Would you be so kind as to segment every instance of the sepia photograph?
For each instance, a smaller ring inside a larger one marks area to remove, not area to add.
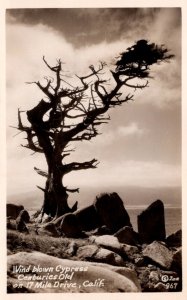
[[[176,297],[183,289],[182,250],[182,144],[181,51],[182,9],[178,7],[96,7],[26,8],[6,8],[6,126],[7,188],[6,192],[7,294],[26,293],[176,293]]]

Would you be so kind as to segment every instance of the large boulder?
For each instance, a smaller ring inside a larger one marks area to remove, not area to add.
[[[134,231],[132,227],[128,226],[126,226],[122,228],[113,235],[116,237],[117,237],[118,241],[121,243],[132,245],[137,245],[139,242],[138,234]]]
[[[61,233],[62,234],[63,234],[67,237],[74,238],[78,238],[83,236],[83,234],[79,223],[76,216],[72,213],[68,213],[64,215],[63,216],[59,229]]]
[[[92,244],[94,245],[88,245],[80,247],[79,248],[77,251],[77,255],[79,259],[83,260],[100,262],[109,264],[114,265],[123,266],[124,264],[124,262],[121,256],[114,252],[110,250],[98,247],[99,246]]]
[[[98,245],[102,247],[113,251],[119,253],[121,251],[122,245],[121,245],[116,237],[109,235],[105,235],[101,236],[92,236],[88,239],[92,242],[93,242]]]
[[[166,269],[170,269],[173,259],[173,252],[166,247],[165,245],[160,242],[156,241],[154,241],[154,242],[146,246],[143,252],[144,257],[146,257],[150,259],[156,263],[157,264]]]
[[[116,192],[109,194],[102,194],[99,196],[97,196],[95,202],[94,200],[94,205],[102,223],[105,225],[114,233],[124,226],[132,226],[130,222],[130,218],[125,208],[122,200]]]
[[[101,226],[102,225],[99,218],[96,210],[93,204],[89,206],[82,209],[77,210],[74,214],[77,218],[82,230],[85,231],[90,231],[95,229]]]
[[[24,208],[22,205],[18,205],[10,203],[7,203],[6,207],[7,209],[7,217],[12,217],[10,218],[16,219],[21,211],[25,209]]]
[[[182,245],[182,230],[179,230],[174,233],[170,235],[166,238],[166,242],[169,247],[181,247]]]
[[[44,293],[103,293],[110,293],[129,292],[142,292],[135,271],[130,270],[129,268],[113,266],[105,264],[95,263],[80,261],[74,261],[65,259],[61,259],[38,252],[29,253],[27,252],[20,252],[7,257],[8,267],[7,265],[8,276],[7,285],[8,283],[10,293],[20,292],[16,290],[16,285],[22,286],[21,293],[23,289],[27,289],[27,292]],[[13,273],[15,266],[21,266],[22,271]],[[50,278],[45,281],[41,278],[47,275],[49,272]],[[30,284],[28,286],[28,280],[26,280],[26,276],[31,276]]]
[[[165,222],[164,207],[163,203],[161,200],[157,200],[154,202],[145,210],[139,215],[138,216],[138,232],[142,243],[150,243],[156,240],[159,241],[164,241],[166,236],[165,226]]]
[[[95,253],[93,258],[95,261],[104,263],[116,266],[123,266],[124,264],[124,262],[121,256],[118,254],[110,250],[102,248],[98,248],[100,249]]]
[[[96,253],[99,249],[98,246],[93,244],[94,245],[86,245],[78,248],[77,252],[76,254],[79,259],[84,260],[89,260],[91,261]]]

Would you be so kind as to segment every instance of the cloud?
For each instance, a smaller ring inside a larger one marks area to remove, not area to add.
[[[136,122],[133,122],[128,125],[126,126],[120,126],[117,131],[117,133],[121,136],[133,136],[131,135],[136,136],[142,136],[145,132],[145,130],[141,129]]]
[[[143,135],[148,133],[150,131],[147,129],[141,128],[137,122],[132,122],[124,126],[117,126],[115,129],[105,130],[105,132],[97,137],[95,141],[95,146],[98,147],[105,147],[111,145],[115,142],[116,143],[120,143],[121,140],[125,138],[127,139],[132,138],[142,137]],[[89,143],[87,147],[89,148]],[[91,147],[92,147],[91,143],[90,146]]]
[[[104,161],[99,165],[98,170],[89,170],[86,174],[80,171],[79,175],[73,173],[65,179],[68,185],[80,186],[101,187],[108,187],[106,186],[115,187],[136,186],[153,188],[158,187],[176,187],[181,185],[181,169],[179,165],[173,165],[155,161],[122,161],[118,161],[112,162],[108,161]],[[91,180],[88,179],[90,175]],[[85,180],[85,175],[86,177],[87,180]]]
[[[42,58],[43,54],[51,65],[56,64],[56,59],[61,58],[65,63],[63,66],[65,71],[70,71],[69,75],[77,74],[82,75],[87,74],[89,65],[98,63],[101,60],[107,61],[109,68],[115,57],[138,39],[143,37],[132,26],[129,30],[126,38],[125,32],[116,42],[116,39],[108,39],[103,36],[99,42],[89,43],[83,43],[81,47],[77,47],[65,37],[64,33],[47,25],[37,24],[34,25],[17,23],[13,23],[7,25],[7,126],[11,125],[15,126],[17,123],[17,108],[19,107],[23,110],[30,109],[39,102],[43,95],[35,85],[26,85],[25,81],[33,81],[42,80],[44,75],[52,75],[43,63]],[[176,185],[180,183],[180,172],[178,167],[167,164],[155,162],[144,162],[140,160],[135,161],[138,155],[133,149],[134,161],[124,161],[113,156],[113,154],[108,155],[108,160],[102,162],[97,170],[88,171],[77,174],[71,174],[71,178],[67,179],[69,186],[73,185],[77,186],[86,184],[91,185],[134,184],[146,186]],[[151,87],[142,91],[136,91],[137,105],[134,110],[138,105],[147,104],[148,110],[150,106],[157,107],[165,110],[166,114],[165,119],[169,118],[168,115],[168,107],[174,107],[179,104],[180,94],[180,76],[179,59],[174,62],[154,69],[155,81],[150,82]],[[41,178],[34,173],[33,168],[35,166],[43,168],[45,161],[39,156],[30,156],[30,152],[16,147],[24,143],[22,134],[12,139],[17,132],[9,126],[8,131],[8,187],[11,191],[24,189],[31,191]],[[102,146],[103,153],[108,151],[107,146],[113,144],[116,139],[122,143],[134,137],[142,137],[154,131],[153,127],[149,128],[149,124],[146,125],[149,130],[145,130],[145,125],[140,122],[140,117],[136,122],[132,108],[129,118],[125,126],[123,120],[124,115],[120,115],[121,119],[116,118],[114,112],[114,128],[110,127],[103,135],[97,137],[93,143],[96,143],[96,148],[92,148],[96,156]],[[167,41],[166,35],[163,28],[154,19],[153,25],[152,40],[156,37],[158,42]],[[179,46],[177,37],[178,27],[174,30],[174,40],[176,37],[176,46],[172,40],[170,32],[173,28],[172,23],[169,18],[169,14],[167,14],[167,19],[164,26],[172,25],[167,30],[167,35],[171,45],[175,46],[176,52]],[[116,18],[114,31],[123,28],[118,22]],[[161,23],[164,19],[164,12],[158,17]],[[173,137],[173,146],[175,150],[175,137]],[[108,78],[111,73],[106,73],[105,77]],[[125,149],[131,153],[132,149]],[[148,25],[145,21],[144,28]],[[129,147],[127,142],[124,147]],[[145,149],[145,155],[149,148]],[[90,149],[88,146],[88,153]],[[144,148],[146,148],[146,142]]]

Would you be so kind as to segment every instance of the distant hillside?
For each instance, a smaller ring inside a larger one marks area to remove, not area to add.
[[[78,208],[84,207],[92,203],[97,195],[104,192],[117,192],[123,200],[126,206],[131,207],[131,206],[136,207],[142,206],[143,207],[148,205],[152,202],[157,199],[161,199],[166,206],[177,207],[181,206],[181,187],[163,188],[148,188],[134,187],[122,187],[114,188],[110,187],[101,189],[90,188],[81,188],[79,194],[71,194],[69,201],[70,206],[74,204],[75,201],[78,201]],[[42,207],[43,199],[43,195],[41,191],[38,190],[30,192],[14,195],[8,196],[7,202],[10,202],[18,204],[22,204],[29,210],[36,210]]]

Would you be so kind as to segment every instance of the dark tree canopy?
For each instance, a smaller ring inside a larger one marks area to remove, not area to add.
[[[129,76],[133,76],[141,78],[148,78],[149,76],[150,71],[149,67],[154,64],[164,61],[168,60],[174,57],[173,55],[169,54],[167,48],[164,47],[164,45],[159,46],[154,43],[149,44],[147,40],[139,40],[136,44],[130,47],[124,52],[121,54],[121,58],[117,61],[116,66],[117,64],[116,70],[124,75]]]
[[[144,88],[148,85],[148,81],[141,80],[149,77],[150,70],[150,66],[170,59],[174,56],[169,54],[167,48],[153,44],[149,44],[146,40],[141,40],[121,54],[120,58],[116,63],[116,67],[114,71],[110,71],[114,83],[109,86],[109,81],[103,78],[103,72],[106,67],[105,63],[101,62],[97,68],[93,65],[89,66],[89,71],[87,75],[83,76],[75,76],[76,85],[69,80],[63,71],[61,60],[58,60],[55,66],[49,65],[44,56],[42,60],[55,77],[45,77],[46,83],[45,85],[38,81],[33,82],[43,93],[46,99],[42,99],[36,106],[27,112],[27,118],[30,125],[28,126],[23,125],[21,114],[23,112],[18,109],[18,129],[26,133],[27,140],[27,144],[22,146],[35,152],[45,154],[48,169],[45,171],[34,168],[39,175],[46,177],[46,182],[45,187],[39,187],[44,193],[44,203],[42,208],[42,212],[55,217],[76,209],[77,205],[70,209],[68,205],[68,194],[73,192],[79,192],[79,188],[69,188],[63,185],[63,180],[64,176],[72,171],[83,170],[97,167],[98,161],[94,158],[89,161],[79,162],[67,162],[66,158],[70,156],[73,150],[70,146],[71,142],[90,140],[99,134],[98,129],[101,124],[107,123],[111,118],[105,114],[111,108],[113,108],[133,99],[133,95],[128,94],[124,96],[121,90],[122,86],[135,89]]]

